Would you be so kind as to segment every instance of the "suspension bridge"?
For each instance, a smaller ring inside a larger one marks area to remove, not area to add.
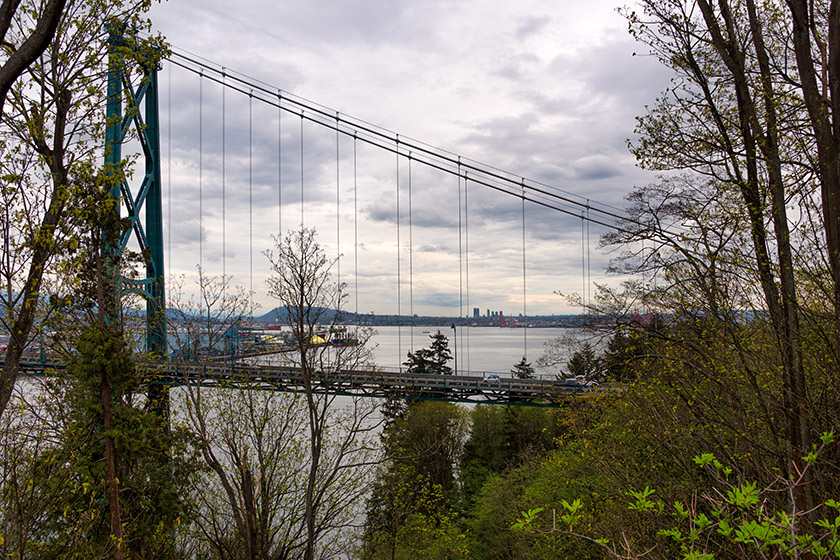
[[[409,326],[420,308],[442,292],[458,295],[447,304],[463,318],[473,305],[484,303],[492,292],[516,303],[522,335],[523,356],[528,356],[528,304],[535,282],[528,254],[537,251],[532,229],[546,230],[545,221],[565,217],[579,222],[579,246],[558,247],[547,253],[559,261],[575,262],[579,271],[580,300],[585,306],[590,298],[591,271],[590,226],[613,229],[628,217],[619,209],[398,134],[243,75],[175,48],[167,59],[135,76],[112,59],[108,82],[106,165],[117,169],[125,153],[138,152],[146,164],[136,186],[127,178],[115,183],[112,193],[132,225],[118,244],[119,251],[133,248],[146,256],[145,278],[133,284],[146,300],[146,348],[151,355],[166,356],[171,349],[163,313],[168,307],[165,277],[196,281],[197,270],[243,286],[253,314],[266,300],[262,287],[270,272],[261,253],[271,248],[270,232],[281,236],[285,226],[316,228],[336,261],[334,271],[337,281],[346,285],[353,317],[361,317],[369,307],[386,308]],[[503,379],[491,383],[469,372],[469,328],[461,337],[462,370],[449,377],[380,369],[321,372],[323,390],[380,396],[410,395],[469,402],[477,397],[496,402],[544,400],[557,403],[582,391],[542,380]],[[295,369],[230,359],[227,364],[189,365],[185,372],[163,362],[158,369],[164,383],[230,384],[239,379],[291,390],[301,383]],[[493,226],[488,208],[506,216],[503,246],[485,242]],[[172,111],[173,87],[176,96],[196,99],[188,111]],[[416,349],[411,328],[399,343],[399,356]],[[35,375],[44,368],[44,360],[30,360],[21,368]],[[113,47],[124,46],[119,34],[111,33]],[[431,221],[446,226],[433,231]]]

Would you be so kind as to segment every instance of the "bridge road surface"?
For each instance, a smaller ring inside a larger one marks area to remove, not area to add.
[[[570,403],[572,398],[587,395],[600,389],[585,387],[560,386],[555,380],[503,378],[487,382],[482,376],[443,375],[424,373],[411,373],[374,369],[353,371],[317,372],[313,379],[313,391],[356,396],[418,398],[473,403],[524,404],[559,407]],[[299,368],[285,366],[247,365],[233,361],[228,363],[213,362],[207,363],[182,362],[161,364],[150,372],[158,382],[173,386],[194,385],[229,388],[258,385],[261,389],[285,391],[302,390],[303,381]],[[19,375],[44,377],[51,370],[63,369],[63,365],[36,359],[21,362]]]

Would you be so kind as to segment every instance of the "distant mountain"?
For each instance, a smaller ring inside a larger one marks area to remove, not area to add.
[[[289,324],[290,308],[286,306],[281,306],[273,309],[264,315],[254,318],[255,322],[263,324]],[[337,311],[333,309],[327,309],[319,308],[316,310],[322,312],[321,317],[321,323],[328,324],[335,322]],[[355,314],[342,313],[339,322],[355,322]]]

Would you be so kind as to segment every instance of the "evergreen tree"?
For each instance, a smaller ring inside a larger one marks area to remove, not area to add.
[[[409,368],[408,373],[428,373],[444,375],[450,375],[454,371],[446,364],[452,359],[452,355],[448,345],[448,338],[438,331],[435,335],[430,335],[432,342],[429,348],[423,348],[419,349],[414,352],[409,352],[407,361],[402,364]]]
[[[163,418],[145,409],[133,396],[140,390],[141,376],[135,366],[136,359],[126,345],[123,333],[111,325],[93,324],[84,329],[75,344],[77,353],[64,374],[57,381],[62,402],[55,403],[54,415],[61,416],[64,439],[37,458],[38,462],[64,464],[66,469],[64,476],[39,479],[34,482],[43,486],[45,492],[63,497],[49,504],[46,516],[55,531],[43,543],[33,543],[46,557],[113,558],[174,558],[176,554],[172,530],[185,516],[185,508],[178,484],[190,475],[182,473],[185,463],[173,463],[170,458],[177,434],[168,433]]]
[[[595,351],[589,343],[585,342],[580,349],[573,354],[566,367],[567,371],[572,375],[576,377],[582,377],[588,380],[598,378],[602,360],[597,355]]]
[[[520,379],[533,379],[535,378],[534,374],[535,370],[530,362],[526,362],[526,358],[527,357],[523,356],[520,362],[514,365],[514,369],[511,370],[511,373],[516,377]]]
[[[426,556],[449,558],[462,540],[462,536],[453,522],[457,495],[456,472],[468,426],[468,417],[463,409],[450,403],[421,401],[413,403],[383,431],[382,439],[386,455],[386,463],[380,472],[368,503],[362,558],[411,558]]]

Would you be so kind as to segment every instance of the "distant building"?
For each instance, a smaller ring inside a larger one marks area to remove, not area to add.
[[[473,310],[473,317],[475,318],[479,318],[480,316],[480,308],[476,307]]]

